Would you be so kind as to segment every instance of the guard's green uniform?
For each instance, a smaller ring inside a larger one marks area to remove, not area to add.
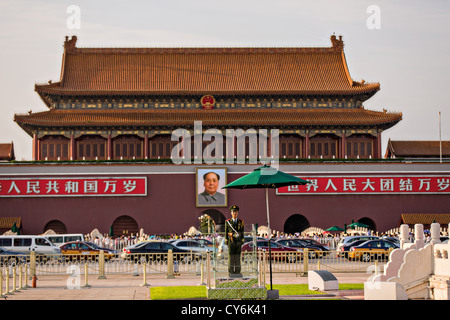
[[[236,219],[236,223],[233,219],[229,219],[225,221],[225,243],[228,247],[229,266],[228,266],[230,277],[241,277],[241,248],[243,243],[244,237],[244,221],[240,219]],[[232,233],[232,236],[230,237],[229,233]]]

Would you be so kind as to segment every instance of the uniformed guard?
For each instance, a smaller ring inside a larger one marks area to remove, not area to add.
[[[239,210],[239,206],[234,205],[229,208],[232,218],[225,221],[225,243],[228,247],[228,255],[229,259],[228,262],[229,266],[228,268],[230,277],[242,277],[241,270],[241,248],[243,243],[244,237],[244,221],[238,218]]]

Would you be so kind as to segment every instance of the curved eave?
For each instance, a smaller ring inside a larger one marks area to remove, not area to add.
[[[82,127],[99,128],[158,128],[167,127],[176,128],[180,127],[187,128],[192,128],[195,121],[201,121],[204,127],[229,128],[296,128],[343,128],[347,127],[358,128],[378,128],[384,130],[393,126],[402,119],[402,114],[373,111],[362,109],[257,109],[245,110],[241,109],[219,110],[188,109],[178,110],[168,109],[126,110],[54,110],[26,115],[15,115],[15,120],[30,136],[33,130],[45,128],[57,128],[62,130]]]
[[[309,91],[279,90],[274,91],[260,90],[231,90],[233,91],[225,90],[199,90],[195,91],[183,90],[154,90],[156,91],[138,90],[133,91],[127,90],[111,90],[107,91],[89,90],[68,90],[52,86],[40,85],[35,86],[36,90],[40,95],[44,94],[64,96],[104,96],[125,95],[146,96],[159,95],[157,96],[170,95],[178,95],[182,96],[191,95],[203,95],[207,94],[214,95],[338,95],[375,94],[380,88],[379,83],[375,83],[364,86],[347,90],[313,90]]]

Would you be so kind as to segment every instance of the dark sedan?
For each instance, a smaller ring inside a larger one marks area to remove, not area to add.
[[[312,239],[304,238],[306,239],[299,239],[301,240],[312,246],[321,248],[323,252],[324,251],[330,251],[330,247],[324,244]]]
[[[20,263],[25,263],[26,261],[26,255],[22,253],[15,252],[9,251],[2,247],[0,247],[0,264],[1,266],[6,265],[14,265]]]
[[[118,251],[113,249],[102,247],[100,247],[96,244],[95,243],[86,241],[85,243],[96,249],[101,250],[102,250],[106,253],[108,253],[117,254],[118,252]]]
[[[300,250],[282,245],[272,241],[270,243],[271,258],[274,260],[285,260],[290,262],[294,262],[298,259],[301,259],[301,255]],[[268,240],[258,240],[257,243],[257,252],[269,252],[269,244]],[[248,242],[242,246],[242,252],[244,253],[253,252],[254,246],[253,248],[254,242]]]
[[[170,243],[162,241],[150,241],[139,244],[127,247],[123,249],[122,258],[127,259],[139,260],[144,259],[149,262],[160,261],[167,260],[167,254],[171,249],[174,254],[174,260],[182,260],[191,259],[191,251],[179,248]]]
[[[281,239],[276,241],[276,243],[289,247],[297,249],[308,249],[308,257],[312,259],[318,257],[320,257],[326,254],[329,250],[329,248],[325,246],[316,244],[312,244],[307,242],[302,239]]]

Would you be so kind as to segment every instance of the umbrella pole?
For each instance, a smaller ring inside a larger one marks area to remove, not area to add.
[[[268,192],[268,188],[265,188],[266,198],[266,209],[267,215],[268,233],[268,238],[269,254],[269,258],[270,284],[270,290],[273,290],[272,285],[272,273],[271,246],[271,240],[270,242],[271,236],[270,220],[269,215],[269,209]]]

